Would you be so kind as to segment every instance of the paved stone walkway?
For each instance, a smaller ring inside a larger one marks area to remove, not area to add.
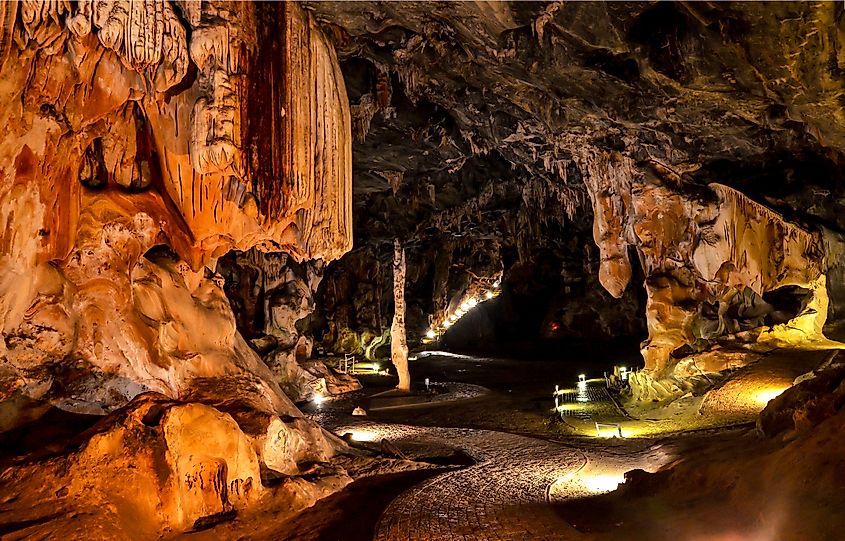
[[[548,490],[551,484],[581,468],[586,461],[580,452],[545,440],[486,430],[390,425],[365,422],[337,428],[337,434],[352,431],[361,437],[378,441],[384,437],[401,448],[403,442],[435,446],[446,446],[461,449],[477,461],[474,465],[439,475],[402,494],[390,504],[383,514],[377,527],[375,541],[531,540],[536,541],[566,539],[565,532],[573,530],[549,506]]]

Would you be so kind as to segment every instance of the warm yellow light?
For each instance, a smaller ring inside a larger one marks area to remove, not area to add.
[[[452,324],[451,320],[448,320],[444,322],[443,326],[448,329]]]
[[[558,412],[571,411],[575,411],[585,408],[581,404],[573,403],[564,403],[566,404],[561,404],[556,408]]]
[[[478,300],[474,298],[471,298],[468,302],[470,308],[474,307],[478,304]]]
[[[624,483],[624,476],[620,475],[615,475],[606,474],[602,475],[585,476],[582,480],[583,485],[592,492],[597,493],[603,493],[610,492],[617,489],[619,484]]]
[[[322,394],[316,394],[313,398],[313,402],[318,405],[320,405],[324,402],[325,398]]]
[[[777,397],[785,391],[789,387],[769,387],[756,391],[753,395],[754,401],[763,406],[769,403],[768,402]]]
[[[458,318],[464,315],[465,311],[463,309],[459,308],[455,311],[455,314]]]
[[[492,299],[494,295],[492,291],[487,291],[485,295],[486,299]]]
[[[610,438],[623,437],[622,432],[620,427],[604,426],[597,428],[597,437],[606,438]]]
[[[471,307],[469,303],[469,302],[466,301],[460,305],[460,309],[465,312],[469,310]]]
[[[434,330],[430,329],[426,332],[426,337],[429,337],[427,338],[432,339],[436,337],[436,333]]]
[[[372,441],[375,439],[375,435],[373,433],[366,431],[356,430],[349,433],[350,437],[353,441],[364,442]]]

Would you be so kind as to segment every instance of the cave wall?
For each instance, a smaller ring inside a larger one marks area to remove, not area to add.
[[[3,370],[13,384],[3,387],[7,396],[14,390],[70,408],[102,411],[121,405],[144,388],[178,398],[194,377],[262,371],[267,385],[275,385],[235,329],[234,318],[213,271],[213,260],[234,247],[285,250],[295,258],[335,258],[351,246],[351,174],[348,105],[334,52],[310,16],[294,3],[276,6],[241,3],[102,3],[24,2],[3,4],[2,122],[9,127],[2,142],[2,260]],[[143,257],[154,246],[170,247],[169,257]],[[271,48],[277,57],[264,57]]]
[[[44,469],[43,485],[54,491],[71,482],[66,494],[77,510],[90,508],[86,493],[111,494],[121,513],[145,517],[155,532],[189,529],[197,519],[254,505],[266,492],[261,485],[264,475],[299,476],[300,464],[326,461],[338,446],[302,416],[280,385],[280,376],[259,357],[241,333],[215,262],[230,250],[284,251],[294,261],[337,258],[351,247],[351,124],[348,102],[335,51],[311,15],[295,3],[215,2],[105,2],[56,0],[0,3],[0,120],[5,128],[0,144],[0,431],[16,428],[55,408],[78,414],[110,415],[52,470]],[[149,493],[123,492],[108,472],[125,470],[125,458],[135,454]],[[299,505],[311,505],[319,483],[300,479],[292,484]],[[26,501],[25,494],[4,493],[8,501]],[[147,497],[160,491],[148,483],[161,483],[159,504]],[[282,317],[276,328],[282,333],[292,321]],[[3,490],[18,491],[20,483],[2,483]],[[26,475],[12,468],[3,475]],[[102,518],[96,505],[89,516]]]
[[[321,260],[296,261],[286,253],[264,253],[252,248],[249,252],[233,251],[218,260],[217,269],[224,280],[224,290],[235,315],[237,329],[246,339],[251,348],[258,353],[270,369],[286,395],[295,401],[309,400],[317,395],[328,396],[358,389],[361,385],[352,377],[329,370],[322,361],[312,358],[315,326],[312,315],[316,307],[314,296],[323,278],[325,263]]]

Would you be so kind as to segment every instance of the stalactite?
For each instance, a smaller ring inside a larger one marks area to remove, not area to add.
[[[616,153],[603,152],[581,145],[572,149],[574,158],[581,170],[593,208],[594,220],[593,225],[594,239],[600,251],[601,264],[599,274],[599,279],[603,287],[612,295],[617,298],[621,297],[631,278],[632,271],[627,252],[628,240],[627,222],[629,213],[632,182],[637,175],[633,162],[629,157]]]

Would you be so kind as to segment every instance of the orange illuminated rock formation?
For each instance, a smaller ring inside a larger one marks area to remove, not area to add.
[[[813,347],[836,345],[823,337],[822,328],[829,312],[825,276],[840,260],[834,234],[806,229],[787,220],[783,216],[732,188],[715,183],[699,188],[682,185],[664,171],[662,177],[634,168],[631,159],[618,153],[591,153],[581,148],[575,158],[584,172],[594,214],[594,238],[601,251],[600,281],[607,291],[619,298],[632,277],[628,246],[634,246],[645,276],[647,299],[646,312],[649,336],[642,349],[647,371],[632,376],[632,384],[644,399],[673,393],[664,386],[648,390],[655,378],[671,377],[678,360],[721,339],[772,346]],[[786,290],[799,304],[787,310],[771,298]]]
[[[2,73],[0,118],[7,130],[0,144],[0,218],[5,228],[0,244],[0,315],[3,319],[2,368],[17,381],[13,388],[32,398],[62,401],[61,406],[87,411],[117,407],[145,388],[180,397],[194,378],[251,374],[261,382],[270,377],[236,332],[228,304],[212,271],[216,258],[232,249],[284,250],[297,259],[335,259],[351,247],[351,146],[348,104],[335,53],[311,17],[297,5],[214,2],[84,2],[72,5],[61,1],[2,4]],[[71,381],[72,397],[54,397],[60,366],[77,365],[81,375]],[[262,401],[278,406],[280,392],[266,380]],[[143,257],[153,246],[167,246],[157,256]]]
[[[20,425],[52,407],[83,414],[108,414],[148,390],[184,403],[167,407],[154,436],[144,433],[147,403],[115,421],[130,425],[109,428],[89,439],[73,460],[68,489],[80,494],[94,491],[106,498],[133,498],[137,513],[156,517],[157,527],[185,529],[198,518],[252,505],[262,494],[260,469],[295,477],[299,461],[327,461],[335,451],[316,424],[305,420],[279,386],[278,379],[240,335],[215,262],[231,249],[287,252],[293,259],[335,259],[351,248],[351,135],[348,103],[335,52],[311,16],[295,3],[127,1],[11,1],[0,5],[0,119],[5,128],[0,147],[0,432]],[[262,417],[263,422],[246,419],[244,411]],[[113,472],[120,487],[102,471]]]

